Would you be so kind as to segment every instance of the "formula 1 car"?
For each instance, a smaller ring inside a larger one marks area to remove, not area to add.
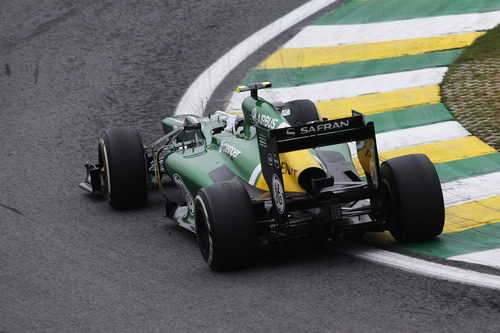
[[[206,117],[191,115],[166,117],[162,122],[165,135],[150,145],[144,146],[138,133],[133,127],[111,128],[105,131],[98,143],[98,162],[94,164],[86,163],[87,178],[80,186],[90,192],[103,195],[114,208],[120,209],[146,205],[149,184],[157,183],[165,199],[167,216],[173,219],[182,227],[195,233],[203,257],[212,270],[227,270],[251,265],[255,260],[258,241],[275,242],[317,235],[328,238],[350,231],[389,231],[398,242],[405,242],[429,240],[441,234],[444,223],[444,206],[441,186],[434,166],[425,155],[407,155],[388,160],[379,165],[374,124],[370,122],[366,123],[362,114],[353,110],[352,117],[329,120],[321,119],[314,104],[308,100],[271,103],[258,96],[258,90],[272,86],[267,82],[237,87],[238,92],[251,92],[242,102],[242,116],[218,111]],[[162,184],[163,176],[171,178],[181,192],[185,202],[179,205],[170,199]],[[356,150],[351,154],[347,142],[356,142]]]

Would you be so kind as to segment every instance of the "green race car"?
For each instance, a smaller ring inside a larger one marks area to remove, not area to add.
[[[100,138],[98,148],[98,162],[94,164],[86,163],[87,178],[80,186],[90,192],[103,195],[114,208],[121,209],[146,205],[150,183],[159,186],[165,199],[167,215],[181,226],[195,233],[203,257],[213,270],[227,270],[251,265],[255,260],[258,241],[272,242],[314,236],[329,237],[351,231],[389,231],[397,241],[406,242],[432,239],[441,233],[444,225],[444,205],[440,182],[433,165],[425,155],[407,155],[391,159],[379,164],[374,126],[371,122],[365,124],[363,114],[353,111],[352,117],[330,120],[321,119],[314,104],[308,100],[271,103],[258,96],[258,89],[272,87],[269,82],[237,87],[238,92],[250,92],[243,102],[241,115],[218,111],[206,117],[191,115],[166,117],[162,122],[165,135],[150,145],[144,146],[138,132],[132,127],[109,128]],[[163,188],[162,178],[167,176],[175,182],[185,201],[181,204],[175,203]],[[352,154],[347,142],[357,142]]]

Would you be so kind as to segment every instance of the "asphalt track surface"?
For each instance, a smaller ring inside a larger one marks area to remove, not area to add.
[[[261,252],[256,267],[247,270],[221,274],[211,272],[202,260],[193,235],[165,219],[161,197],[154,190],[145,209],[123,212],[112,210],[106,203],[83,193],[76,186],[83,176],[82,160],[95,158],[98,135],[110,126],[137,125],[147,143],[161,135],[160,119],[172,113],[183,93],[198,74],[242,39],[305,2],[296,0],[254,1],[64,1],[2,1],[0,5],[0,332],[190,332],[194,331],[273,332],[361,332],[472,331],[497,332],[500,315],[500,292],[428,278],[360,260],[343,253],[340,244],[308,247],[301,245]],[[233,73],[233,79],[218,90],[215,101],[223,101],[234,85],[266,55],[275,50],[269,44],[244,66]],[[278,38],[278,43],[290,37],[294,29]]]

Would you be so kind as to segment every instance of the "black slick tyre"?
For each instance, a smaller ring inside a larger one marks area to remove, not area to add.
[[[120,209],[137,208],[145,205],[147,201],[147,174],[146,163],[143,144],[138,132],[134,127],[119,127],[107,129],[101,137],[98,148],[99,162],[101,166],[102,178],[102,192],[107,200],[113,208]]]
[[[393,158],[382,163],[381,168],[382,188],[385,193],[385,204],[388,221],[388,228],[393,237],[399,242],[410,242],[430,240],[441,234],[444,225],[445,211],[441,185],[436,171],[432,163],[426,155],[420,154],[416,154]]]
[[[215,271],[223,271],[237,269],[250,266],[255,263],[257,237],[256,232],[256,226],[253,208],[248,194],[243,185],[236,181],[228,181],[214,184],[201,189],[195,199],[195,217],[197,241],[203,257],[211,269]]]
[[[301,100],[295,100],[284,103],[283,109],[290,109],[290,115],[284,115],[285,119],[292,125],[304,124],[312,121],[316,121],[321,120],[317,109],[315,105],[312,101],[307,99]]]

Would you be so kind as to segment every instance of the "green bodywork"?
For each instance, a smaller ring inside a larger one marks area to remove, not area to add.
[[[194,224],[193,207],[194,199],[201,188],[214,184],[217,178],[212,175],[219,169],[226,175],[231,174],[242,179],[246,183],[254,187],[261,174],[259,150],[257,142],[256,125],[269,129],[275,129],[289,126],[288,122],[272,104],[262,99],[249,96],[242,103],[243,116],[238,116],[219,111],[207,117],[187,115],[168,117],[162,120],[163,129],[166,134],[186,125],[198,124],[202,125],[199,130],[181,133],[178,137],[179,142],[196,140],[196,144],[190,144],[167,153],[163,158],[163,166],[167,175],[174,180],[181,191],[187,203],[188,211],[183,219]],[[347,144],[338,144],[309,150],[320,159],[317,150],[335,151],[341,153],[347,161],[352,163],[350,151]],[[265,191],[255,189],[258,193],[266,195]],[[235,126],[227,126],[233,122],[235,122]]]

